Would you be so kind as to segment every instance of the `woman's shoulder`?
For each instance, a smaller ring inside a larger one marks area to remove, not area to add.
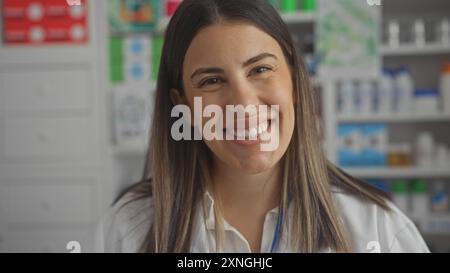
[[[96,251],[101,252],[138,252],[150,228],[151,220],[153,216],[153,205],[151,196],[144,196],[133,191],[128,191],[115,202],[106,212],[103,216],[97,228],[96,243]]]
[[[130,191],[125,194],[113,204],[113,205],[110,209],[111,215],[117,223],[121,223],[120,227],[122,227],[125,235],[129,233],[139,225],[144,222],[149,221],[153,214],[153,206],[152,197],[147,195],[146,196]]]
[[[429,252],[428,248],[413,221],[409,218],[389,200],[385,199],[389,210],[387,210],[375,203],[342,190],[336,188],[332,190],[333,196],[345,226],[351,237],[353,248],[355,252],[369,252],[379,250],[379,252]]]

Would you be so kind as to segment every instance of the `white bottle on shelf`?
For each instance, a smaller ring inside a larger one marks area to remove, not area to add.
[[[402,113],[410,113],[412,110],[412,101],[414,94],[414,83],[412,78],[408,70],[404,67],[400,67],[397,71],[395,78],[394,104],[394,108],[395,112]]]
[[[378,83],[376,103],[376,110],[377,114],[387,114],[391,113],[392,109],[394,83],[391,72],[387,69],[384,69],[381,77],[379,82]]]
[[[416,89],[414,93],[414,109],[415,111],[426,115],[437,114],[439,109],[439,99],[438,90],[434,89]]]
[[[412,33],[413,31],[413,42],[416,47],[421,47],[425,46],[426,42],[426,34],[425,23],[423,19],[419,18],[414,21],[413,26]]]
[[[439,87],[440,96],[441,98],[442,104],[441,106],[444,112],[450,114],[450,63],[447,63],[442,67],[441,72]]]
[[[400,44],[400,26],[397,20],[392,20],[388,22],[387,31],[387,43],[389,47],[393,48],[397,48]]]
[[[446,46],[450,45],[450,20],[447,18],[443,18],[439,24],[437,34],[438,32],[438,40],[442,45]]]
[[[432,134],[429,132],[422,132],[417,136],[416,145],[416,152],[415,156],[416,160],[416,164],[420,167],[430,168],[434,165],[435,147],[434,140]]]

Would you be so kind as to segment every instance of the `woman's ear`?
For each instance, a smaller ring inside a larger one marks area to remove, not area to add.
[[[180,105],[184,105],[188,107],[189,107],[187,101],[186,97],[181,95],[179,91],[179,90],[172,88],[169,93],[170,93],[170,97],[172,102],[174,106]],[[189,122],[190,122],[190,126],[193,126],[194,123],[193,116],[192,116],[186,120]]]
[[[173,88],[171,89],[170,90],[170,97],[173,104],[173,105],[184,104],[185,104],[185,98],[181,96],[179,90]]]

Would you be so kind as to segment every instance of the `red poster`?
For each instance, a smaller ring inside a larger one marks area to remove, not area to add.
[[[87,0],[3,0],[3,11],[2,15],[3,25],[3,42],[8,45],[17,44],[32,45],[62,43],[75,43],[73,44],[86,43],[88,40],[87,7]]]

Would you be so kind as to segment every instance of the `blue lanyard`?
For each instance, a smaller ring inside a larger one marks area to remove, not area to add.
[[[274,253],[274,252],[278,246],[280,238],[280,230],[282,225],[283,219],[283,215],[282,211],[280,211],[278,216],[276,225],[275,229],[271,246],[270,253]],[[290,204],[292,197],[289,193],[288,200],[288,209]]]
[[[273,238],[271,247],[270,251],[272,254],[277,246],[278,246],[280,237],[280,232],[279,232],[281,227],[282,221],[283,216],[281,211],[280,211],[278,216],[276,225]]]

